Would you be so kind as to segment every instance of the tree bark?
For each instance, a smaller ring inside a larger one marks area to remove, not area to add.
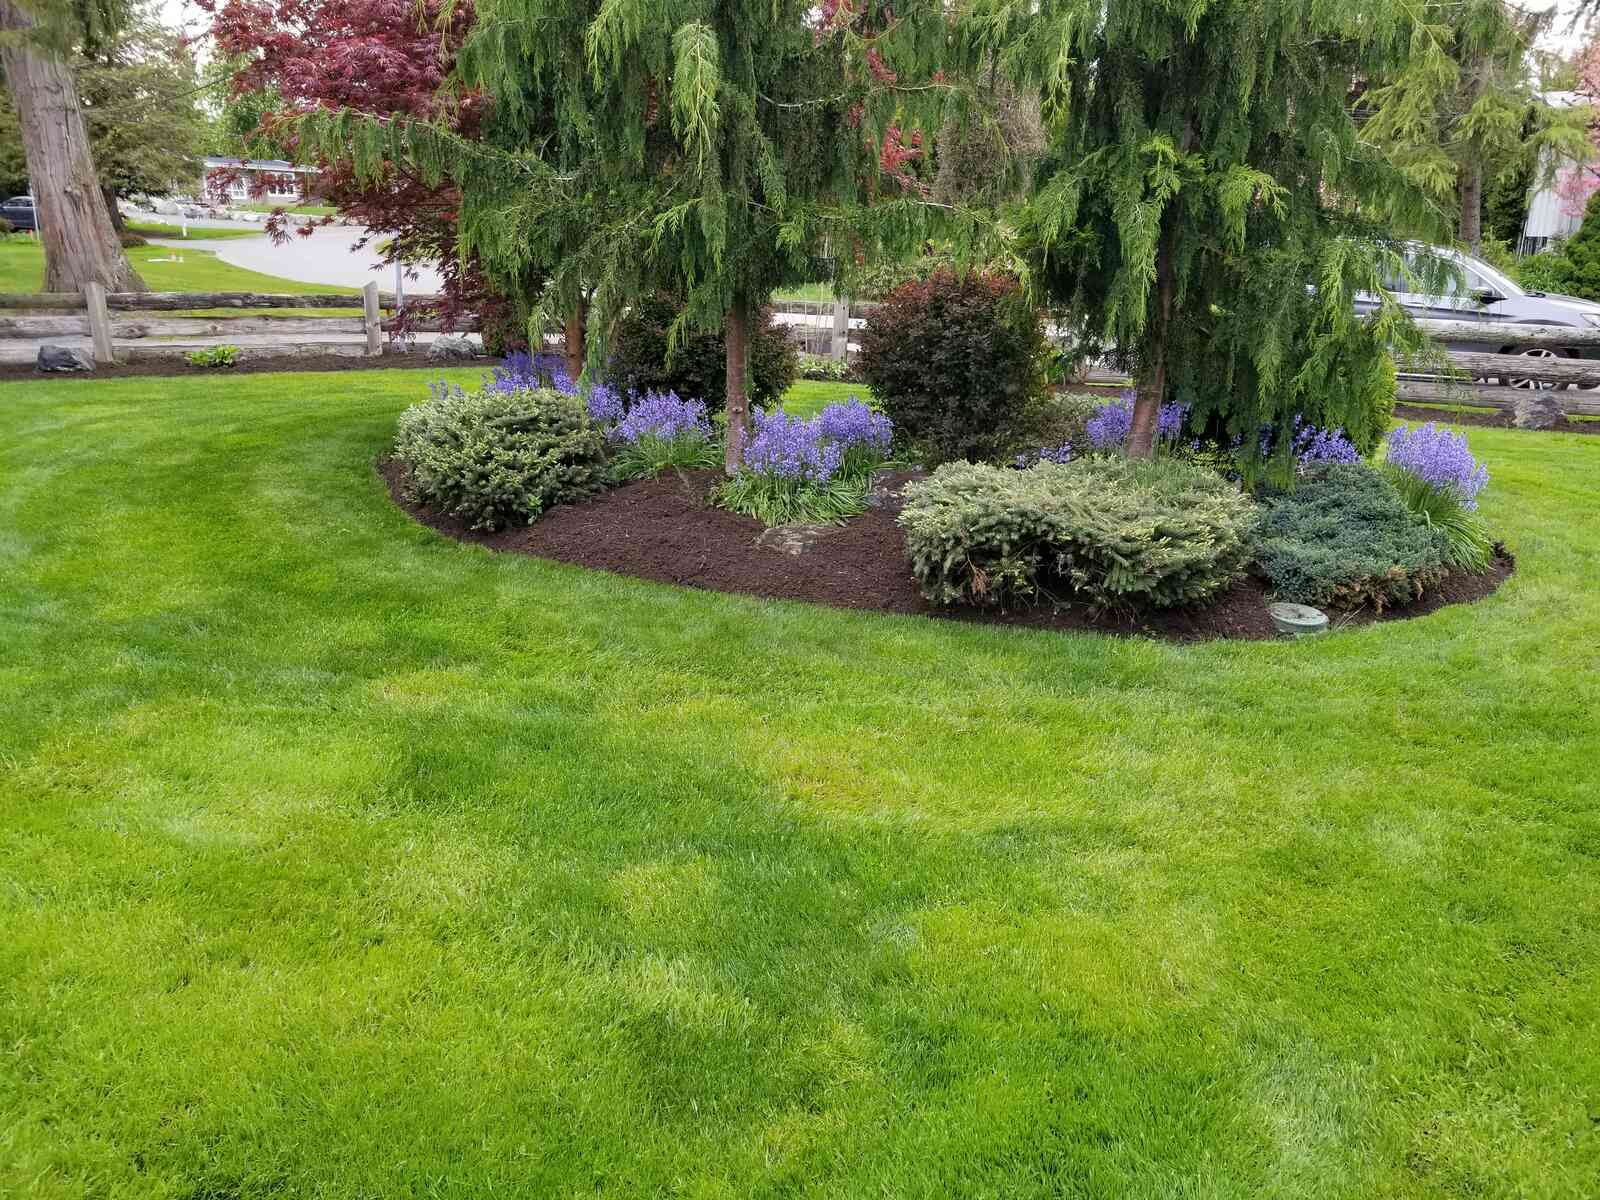
[[[122,213],[117,204],[117,198],[114,191],[111,187],[102,185],[102,193],[113,229],[119,234],[123,233],[126,229],[126,224]]]
[[[749,406],[747,382],[749,303],[745,293],[738,292],[727,312],[725,324],[726,378],[726,402],[725,471],[730,476],[737,474],[742,464],[742,456],[749,432]]]
[[[1474,160],[1462,164],[1459,179],[1459,196],[1460,208],[1459,239],[1473,255],[1479,252],[1481,245],[1481,226],[1483,173],[1481,163]]]
[[[1138,379],[1127,452],[1129,457],[1153,457],[1159,410],[1165,398],[1169,329],[1175,286],[1175,223],[1169,210],[1167,223],[1157,247],[1157,276],[1156,309],[1146,344],[1145,360]]]
[[[97,282],[114,292],[141,291],[146,287],[124,256],[94,170],[84,118],[75,83],[66,63],[26,40],[36,21],[12,0],[0,0],[0,30],[24,36],[0,42],[0,62],[16,109],[46,263],[44,291],[77,292],[88,282]]]
[[[575,382],[580,378],[584,369],[586,356],[586,325],[588,314],[588,302],[585,296],[580,295],[565,322],[564,329],[564,354],[567,372],[570,379]]]

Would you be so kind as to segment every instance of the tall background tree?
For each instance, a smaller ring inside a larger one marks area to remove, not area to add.
[[[1581,162],[1592,155],[1585,133],[1587,110],[1551,106],[1542,100],[1535,41],[1554,13],[1532,14],[1500,0],[1460,0],[1439,10],[1438,19],[1418,28],[1418,49],[1395,76],[1379,82],[1361,98],[1367,137],[1385,149],[1413,180],[1455,216],[1457,240],[1475,253],[1482,246],[1485,191],[1498,181],[1521,178],[1532,182],[1536,171],[1569,160]]]
[[[45,253],[45,291],[74,292],[95,281],[114,291],[144,290],[144,285],[123,254],[95,167],[79,94],[67,57],[75,50],[99,45],[113,38],[129,14],[122,0],[0,0],[0,65],[16,111]]]
[[[916,156],[911,114],[951,90],[928,79],[946,40],[946,16],[938,5],[748,0],[662,4],[650,0],[478,0],[477,19],[458,52],[458,93],[485,98],[499,133],[492,143],[465,139],[445,121],[374,121],[350,112],[300,124],[318,150],[352,144],[357,165],[408,161],[430,182],[449,178],[461,191],[459,244],[499,280],[534,271],[548,275],[533,325],[562,312],[580,292],[592,297],[590,363],[603,354],[607,330],[634,296],[663,288],[684,299],[681,324],[725,332],[729,470],[739,464],[748,425],[746,352],[751,319],[779,284],[817,278],[824,248],[917,239],[929,209],[922,185],[908,165]]]
[[[127,22],[111,35],[73,48],[69,60],[83,106],[93,160],[114,226],[123,228],[116,200],[142,194],[159,195],[195,187],[210,127],[199,100],[204,89],[193,55],[179,32],[163,25],[151,4],[134,7]],[[0,93],[0,186],[11,192],[26,191],[28,175],[16,111],[7,94]]]
[[[994,60],[1018,87],[1041,94],[1049,149],[1020,227],[1038,291],[1076,310],[1127,357],[1137,380],[1130,453],[1151,454],[1158,408],[1171,400],[1188,404],[1195,419],[1254,448],[1260,427],[1303,416],[1363,438],[1387,417],[1382,403],[1393,387],[1386,347],[1409,338],[1407,321],[1391,302],[1375,323],[1355,318],[1352,292],[1376,289],[1382,270],[1398,264],[1389,228],[1439,229],[1439,212],[1413,182],[1363,140],[1350,109],[1355,82],[1403,68],[1413,39],[1408,6],[1379,0],[1332,5],[1225,0],[1116,0],[974,0],[959,22],[960,46],[970,63]]]

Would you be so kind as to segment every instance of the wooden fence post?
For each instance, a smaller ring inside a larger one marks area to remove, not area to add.
[[[833,304],[833,322],[831,352],[831,358],[842,362],[847,359],[850,330],[850,307],[848,301],[837,297]]]
[[[367,283],[363,289],[364,326],[366,337],[366,356],[380,356],[383,350],[381,320],[378,284],[374,281]]]
[[[87,314],[88,325],[93,345],[93,356],[96,363],[109,364],[115,362],[111,326],[107,308],[105,287],[97,282],[88,282],[81,287]]]

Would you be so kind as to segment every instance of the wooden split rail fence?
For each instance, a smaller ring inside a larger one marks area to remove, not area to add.
[[[40,343],[61,338],[88,338],[97,363],[178,357],[195,350],[240,339],[242,355],[266,357],[313,354],[378,355],[384,351],[384,331],[395,323],[383,317],[384,307],[393,307],[394,299],[371,283],[359,294],[337,294],[108,292],[99,284],[89,284],[79,293],[0,294],[0,339]],[[234,316],[192,315],[199,309],[338,309],[359,308],[362,315],[286,316],[268,313]],[[412,302],[433,298],[411,297]]]

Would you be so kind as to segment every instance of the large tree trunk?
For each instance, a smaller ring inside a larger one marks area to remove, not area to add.
[[[730,476],[738,473],[749,432],[749,404],[747,382],[748,339],[750,306],[746,294],[737,292],[727,312],[725,323],[726,383],[726,404],[725,471]]]
[[[1477,254],[1481,246],[1481,228],[1483,173],[1481,163],[1471,160],[1461,166],[1459,180],[1459,192],[1460,212],[1459,238],[1472,254]]]
[[[0,40],[0,60],[16,109],[46,263],[44,291],[77,293],[85,283],[99,282],[111,291],[147,290],[124,256],[94,170],[84,119],[75,83],[66,64],[24,38]],[[28,33],[35,20],[11,0],[0,0],[0,31]]]
[[[1157,276],[1156,305],[1146,342],[1146,351],[1137,386],[1127,452],[1130,457],[1149,457],[1153,455],[1160,407],[1165,399],[1170,318],[1175,288],[1174,236],[1175,222],[1169,213],[1168,221],[1157,248]]]
[[[586,325],[588,314],[588,302],[585,296],[580,295],[564,324],[564,353],[566,368],[569,378],[575,382],[580,378],[584,369],[586,356]]]

